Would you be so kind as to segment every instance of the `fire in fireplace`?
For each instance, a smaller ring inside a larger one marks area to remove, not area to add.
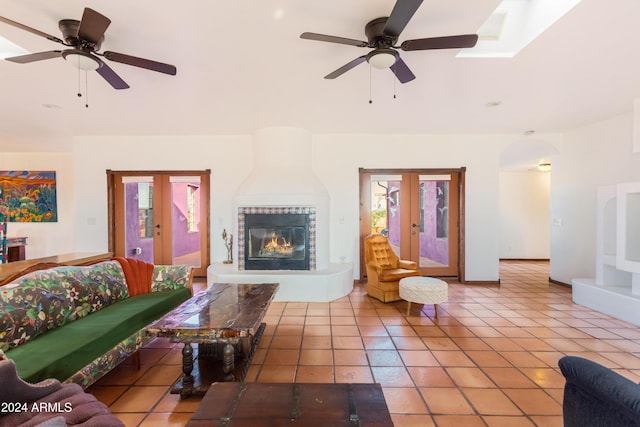
[[[239,249],[240,268],[247,270],[310,270],[315,268],[315,213],[309,208],[242,208],[239,217],[240,234],[241,238]]]

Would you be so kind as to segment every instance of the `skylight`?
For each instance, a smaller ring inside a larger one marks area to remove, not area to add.
[[[581,1],[582,0],[503,0],[489,17],[477,31],[479,38],[478,42],[474,48],[460,50],[458,57],[499,57],[508,58],[513,57]]]
[[[8,57],[18,56],[20,55],[29,54],[30,52],[23,48],[17,45],[1,36],[0,37],[0,59],[4,59]]]

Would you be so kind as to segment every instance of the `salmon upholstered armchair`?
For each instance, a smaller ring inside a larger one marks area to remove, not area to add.
[[[367,279],[366,290],[369,295],[383,302],[388,302],[400,300],[399,291],[399,280],[405,277],[418,276],[422,275],[417,269],[417,265],[414,261],[402,260],[394,253],[388,240],[385,236],[378,234],[373,234],[366,237],[364,241],[366,270],[367,272]]]

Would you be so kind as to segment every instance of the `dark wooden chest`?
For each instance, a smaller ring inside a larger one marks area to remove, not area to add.
[[[282,383],[249,383],[227,382],[214,383],[203,398],[187,427],[215,426],[244,427],[256,427],[302,425],[306,427],[327,427],[332,426],[393,427],[393,425],[380,384],[325,384],[303,383],[286,384]]]

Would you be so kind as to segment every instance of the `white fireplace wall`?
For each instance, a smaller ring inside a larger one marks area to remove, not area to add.
[[[316,214],[316,270],[322,270],[329,266],[330,232],[329,195],[326,188],[314,173],[312,165],[312,139],[310,131],[292,127],[272,127],[257,130],[253,136],[253,170],[237,190],[235,201],[235,212],[241,207],[306,207],[315,208]],[[238,223],[236,223],[236,236]]]

